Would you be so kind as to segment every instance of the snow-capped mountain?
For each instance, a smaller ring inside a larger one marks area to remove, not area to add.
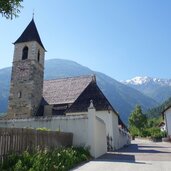
[[[136,89],[142,93],[152,98],[158,102],[161,103],[168,99],[170,96],[171,98],[171,79],[151,78],[153,77],[144,76],[144,77],[137,76],[129,80],[124,81],[120,81],[123,83],[131,87]]]
[[[122,83],[130,85],[136,85],[151,84],[156,84],[162,86],[171,86],[171,79],[166,79],[154,78],[146,76],[142,77],[138,76],[136,77],[135,77],[129,80],[123,81],[122,82]]]

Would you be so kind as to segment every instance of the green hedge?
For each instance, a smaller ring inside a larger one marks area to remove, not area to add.
[[[27,151],[24,152],[20,155],[13,154],[9,155],[7,159],[1,165],[0,170],[3,171],[66,171],[72,168],[78,164],[84,161],[86,161],[90,159],[90,155],[88,151],[81,147],[80,148],[76,148],[72,147],[73,148],[63,148],[52,150],[44,150],[42,151],[38,150],[32,153],[30,153]]]

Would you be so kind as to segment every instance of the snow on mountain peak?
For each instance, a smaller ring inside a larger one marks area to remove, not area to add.
[[[129,84],[138,85],[144,84],[150,81],[151,79],[151,78],[146,76],[142,77],[141,76],[137,76],[129,80],[124,81],[125,84]]]
[[[137,76],[133,78],[125,81],[121,81],[125,84],[140,85],[151,83],[158,84],[162,86],[171,86],[171,79],[164,79],[154,78],[146,76],[142,77],[141,76]]]

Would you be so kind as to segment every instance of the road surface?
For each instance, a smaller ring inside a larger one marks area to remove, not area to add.
[[[72,170],[73,171],[171,171],[171,143],[162,142],[158,142],[156,143],[146,140],[134,140],[136,141],[132,141],[132,144],[120,150],[113,152],[109,152],[106,154],[95,160],[89,162]]]

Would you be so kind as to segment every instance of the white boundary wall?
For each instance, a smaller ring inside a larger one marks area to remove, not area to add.
[[[92,100],[90,106],[88,109],[88,139],[88,143],[90,147],[90,153],[96,158],[106,153],[107,152],[107,148],[106,131],[106,126],[103,120],[99,118],[98,119],[97,113],[93,105]]]
[[[7,127],[24,128],[42,128],[44,127],[49,129],[53,131],[58,131],[60,130],[62,132],[72,132],[73,134],[73,145],[76,146],[86,146],[87,144],[87,133],[88,135],[87,128],[88,120],[87,116],[82,116],[84,115],[80,116],[69,116],[63,117],[65,116],[51,117],[42,117],[26,119],[18,119],[4,120],[0,120],[0,127],[9,128]]]
[[[108,142],[110,143],[111,147],[112,145],[113,150],[116,150],[123,147],[124,146],[129,144],[131,143],[130,139],[131,140],[130,136],[127,132],[122,129],[118,127],[118,117],[116,113],[115,113],[111,110],[107,111],[97,111],[97,116],[103,120],[105,122],[106,126],[106,136],[107,136],[111,139],[113,140]]]
[[[120,128],[119,129],[118,120],[118,115],[111,110],[107,110],[103,111],[96,111],[96,116],[101,119],[105,123],[106,127],[106,138],[108,135],[108,137],[113,140],[108,142],[112,147],[113,150],[116,150],[123,147],[125,145],[127,145],[131,143],[131,139],[129,133],[124,130]],[[83,115],[81,114],[88,115],[88,112],[83,112],[85,113],[76,113],[76,115]],[[69,113],[66,115],[71,116],[75,115],[74,113]]]
[[[45,127],[53,131],[72,132],[73,134],[73,145],[78,146],[89,147],[92,156],[96,158],[103,154],[107,152],[107,135],[111,140],[110,142],[113,150],[118,149],[130,143],[130,137],[128,133],[122,129],[118,127],[118,115],[111,110],[107,111],[96,111],[94,107],[92,101],[89,108],[88,107],[88,112],[82,113],[75,113],[65,116],[52,116],[23,119],[0,120],[0,127],[9,128],[9,127],[22,128],[41,128]]]
[[[119,128],[119,148],[123,148],[122,147],[130,144],[131,142],[131,136],[123,129]]]
[[[90,152],[92,156],[96,158],[106,153],[107,151],[106,130],[106,126],[103,120],[102,120],[96,116],[96,110],[91,106],[92,107],[88,109],[88,115],[63,116],[49,117],[42,117],[23,119],[0,120],[0,127],[7,128],[13,127],[14,128],[42,128],[44,127],[49,129],[53,131],[70,132],[74,133],[73,134],[73,145],[76,146],[81,146],[90,148]]]

